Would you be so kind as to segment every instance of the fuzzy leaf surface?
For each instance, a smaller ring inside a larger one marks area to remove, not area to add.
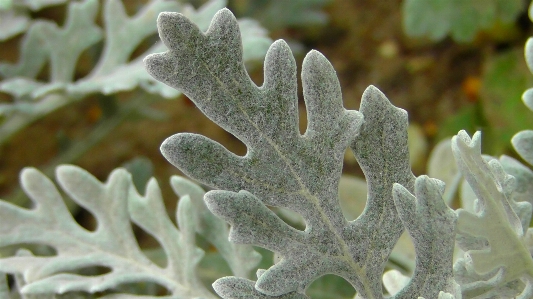
[[[393,247],[404,230],[402,223],[399,217],[392,193],[394,182],[403,186],[413,194],[415,178],[411,171],[409,160],[408,140],[407,136],[408,122],[406,111],[391,104],[384,94],[376,88],[371,86],[363,93],[360,111],[364,115],[365,122],[359,134],[350,146],[365,176],[368,186],[367,204],[361,216],[350,223],[347,237],[357,244],[354,254],[362,263],[368,277],[382,277],[383,267]],[[381,282],[377,280],[372,280],[373,295],[361,293],[362,298],[376,296],[381,293]]]
[[[416,197],[399,184],[394,184],[393,191],[394,198],[399,215],[414,243],[416,254],[416,265],[414,273],[410,281],[394,298],[412,298],[417,297],[435,298],[443,291],[453,293],[457,292],[452,270],[453,256],[455,240],[455,226],[457,219],[455,212],[448,207],[442,198],[444,191],[444,185],[442,181],[424,176],[419,176],[415,182],[415,191]]]
[[[263,203],[286,207],[300,213],[314,231],[304,232],[294,231],[285,241],[302,249],[312,245],[311,239],[323,240],[321,245],[315,247],[308,257],[280,247],[279,239],[269,240],[261,234],[255,234],[256,240],[245,232],[241,234],[233,227],[230,238],[239,242],[259,245],[281,253],[285,261],[263,274],[257,284],[258,289],[269,295],[280,295],[293,291],[302,292],[315,278],[336,268],[336,272],[343,271],[334,257],[329,261],[328,255],[338,255],[342,250],[342,228],[346,223],[338,204],[337,190],[343,153],[361,123],[360,114],[354,111],[346,111],[342,106],[339,83],[329,62],[318,52],[309,53],[304,62],[304,91],[310,121],[306,135],[300,135],[297,126],[296,65],[287,44],[282,41],[275,42],[268,51],[265,64],[265,83],[258,88],[249,78],[244,69],[239,29],[233,14],[223,9],[215,17],[205,35],[183,15],[165,13],[160,15],[158,23],[161,37],[170,50],[162,54],[155,54],[146,58],[147,69],[156,78],[183,91],[210,118],[248,145],[248,154],[242,158],[231,153],[220,145],[202,136],[191,134],[177,134],[166,140],[162,147],[163,154],[175,165],[192,177],[217,188],[233,191],[246,190],[253,193],[214,192],[206,194],[208,208],[229,214],[228,218],[237,217],[239,204],[245,197],[254,207],[246,210],[256,216],[241,214],[248,221],[266,221],[260,217],[276,221],[278,225],[273,234],[282,233],[290,227],[269,211]],[[301,263],[314,260],[311,266],[304,270]],[[289,278],[296,271],[303,271],[297,277]],[[224,208],[230,201],[234,201],[230,208]],[[293,243],[297,239],[302,242],[307,244]]]
[[[332,273],[347,279],[363,297],[380,298],[383,267],[403,228],[395,206],[392,194],[393,183],[400,183],[413,192],[414,178],[410,169],[407,142],[407,113],[393,106],[377,88],[371,86],[364,92],[361,111],[365,118],[363,127],[360,113],[343,109],[339,83],[331,65],[319,52],[311,51],[304,60],[302,68],[302,81],[308,116],[308,126],[304,135],[300,135],[297,128],[296,91],[296,65],[286,42],[277,41],[270,47],[265,60],[265,83],[259,88],[250,80],[243,66],[240,34],[234,17],[228,10],[221,10],[215,16],[208,30],[204,33],[182,14],[162,13],[158,20],[159,33],[169,51],[148,56],[145,60],[147,70],[157,79],[184,92],[208,117],[246,144],[248,151],[245,156],[234,155],[219,144],[203,136],[185,133],[177,134],[167,139],[161,146],[162,154],[184,173],[219,190],[208,192],[205,197],[208,209],[231,224],[230,239],[237,243],[252,244],[272,250],[281,256],[281,261],[259,275],[255,288],[264,295],[279,296],[293,292],[303,293],[312,281],[325,274]],[[338,188],[343,152],[350,145],[370,182],[366,209],[358,219],[348,222],[342,215],[338,201]],[[305,231],[296,230],[281,220],[265,205],[282,206],[302,215],[306,223]],[[235,297],[225,289],[224,298]]]

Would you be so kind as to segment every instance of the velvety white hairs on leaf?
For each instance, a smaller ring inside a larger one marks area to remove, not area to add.
[[[323,55],[316,51],[309,52],[302,63],[302,81],[308,121],[306,132],[301,136],[298,129],[296,65],[290,49],[284,41],[277,41],[269,48],[265,61],[263,86],[255,86],[244,69],[240,33],[236,20],[229,10],[221,10],[215,16],[208,30],[204,33],[182,14],[163,12],[157,20],[161,38],[169,50],[164,53],[150,55],[145,60],[148,72],[157,79],[184,92],[205,115],[241,140],[248,148],[246,156],[237,156],[219,144],[201,135],[181,133],[168,138],[161,147],[164,156],[187,175],[218,190],[208,192],[204,199],[211,211],[231,224],[230,239],[237,243],[257,245],[273,251],[281,256],[281,260],[269,269],[259,271],[255,289],[251,289],[251,281],[239,278],[222,278],[213,284],[217,293],[225,298],[271,298],[266,296],[296,296],[304,293],[309,285],[320,276],[331,273],[341,276],[351,283],[362,298],[382,298],[381,278],[385,262],[405,226],[414,238],[418,256],[415,274],[406,287],[394,298],[435,297],[442,291],[456,292],[452,274],[452,261],[455,215],[442,200],[442,184],[425,177],[416,180],[410,170],[407,143],[407,113],[393,106],[377,88],[370,86],[363,95],[360,112],[343,109],[339,82],[331,65]],[[347,147],[351,147],[367,178],[369,192],[366,209],[358,219],[349,222],[345,219],[339,206],[338,189],[344,152]],[[284,207],[301,214],[307,224],[304,232],[294,229],[280,219],[266,205]],[[441,215],[426,221],[417,220],[424,215]],[[396,187],[394,199],[392,189],[394,182],[407,187]],[[416,204],[412,191],[422,198]],[[431,243],[434,250],[423,250]]]

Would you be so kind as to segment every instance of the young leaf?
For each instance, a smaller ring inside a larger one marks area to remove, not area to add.
[[[468,239],[477,238],[485,241],[485,246],[472,249],[465,245],[480,243],[471,241],[459,244],[466,253],[464,260],[457,265],[456,269],[461,272],[460,276],[468,276],[469,267],[471,273],[486,277],[485,281],[458,280],[466,297],[478,296],[489,291],[500,296],[509,288],[509,283],[521,280],[528,285],[533,278],[533,261],[526,243],[526,233],[527,229],[518,215],[527,214],[531,218],[531,204],[527,202],[516,203],[510,198],[515,186],[514,177],[505,173],[500,163],[494,159],[488,162],[483,159],[480,152],[481,144],[479,131],[471,139],[464,130],[452,139],[452,149],[458,165],[466,179],[478,198],[477,202],[476,213],[471,213],[461,209],[457,210],[458,220],[457,229],[459,234]],[[524,299],[529,291],[527,286],[519,291]]]
[[[204,297],[213,298],[212,294],[206,290],[195,274],[195,268],[204,253],[194,245],[195,229],[194,213],[189,199],[186,195],[179,201],[177,214],[180,231],[176,228],[167,216],[156,181],[152,179],[148,184],[145,196],[138,195],[129,175],[125,170],[115,170],[104,185],[83,170],[74,166],[59,166],[57,170],[57,179],[63,190],[76,202],[93,214],[99,224],[95,231],[88,231],[77,224],[68,211],[59,192],[50,180],[35,169],[27,168],[21,174],[22,187],[35,203],[35,208],[27,210],[4,201],[0,201],[0,246],[31,244],[41,244],[51,246],[57,253],[52,256],[38,256],[28,255],[0,258],[0,268],[5,272],[21,274],[26,284],[21,289],[22,294],[60,294],[73,291],[98,292],[112,289],[122,284],[144,281],[156,283],[166,288],[170,294],[184,298]],[[139,226],[152,235],[159,241],[167,256],[167,266],[163,268],[155,264],[144,255],[136,241],[131,228],[130,218]],[[109,267],[110,272],[95,276],[84,276],[71,271],[94,266]]]

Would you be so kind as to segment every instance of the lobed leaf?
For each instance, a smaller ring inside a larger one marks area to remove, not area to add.
[[[82,52],[94,44],[101,40],[103,35],[100,28],[95,24],[95,20],[98,10],[98,1],[94,0],[87,0],[80,2],[73,2],[68,6],[67,19],[63,28],[59,28],[55,23],[47,21],[41,21],[38,34],[40,40],[45,42],[42,46],[46,48],[50,61],[50,82],[71,82],[74,78],[74,74],[77,62]]]
[[[432,179],[426,176],[419,176],[415,182],[415,191],[416,197],[401,185],[395,183],[393,189],[394,200],[400,217],[414,243],[416,254],[416,267],[412,277],[407,285],[393,297],[396,298],[413,298],[418,295],[428,298],[435,298],[443,291],[457,293],[455,281],[453,277],[452,265],[455,240],[455,226],[457,218],[453,210],[448,207],[442,198],[444,191],[444,183],[436,179]]]
[[[234,275],[245,278],[251,276],[251,272],[255,270],[262,256],[251,247],[253,246],[234,244],[228,241],[229,229],[224,221],[214,216],[208,209],[203,200],[205,192],[200,187],[189,180],[178,176],[171,177],[171,185],[175,193],[182,198],[187,195],[190,199],[191,209],[191,213],[196,215],[194,222],[195,231],[211,243],[228,263]]]
[[[533,261],[525,242],[527,227],[522,227],[526,223],[517,215],[524,215],[531,219],[531,204],[527,202],[517,203],[512,200],[511,195],[515,188],[515,178],[505,173],[500,163],[494,159],[487,162],[483,159],[480,152],[481,143],[479,132],[471,138],[462,130],[452,141],[452,149],[458,165],[466,179],[478,198],[476,212],[471,213],[461,209],[457,210],[458,220],[457,228],[459,234],[467,237],[472,236],[486,240],[486,245],[480,248],[473,249],[466,247],[461,248],[466,251],[463,261],[459,260],[455,270],[463,272],[462,276],[468,276],[468,271],[479,276],[484,276],[484,281],[459,280],[466,297],[478,296],[490,291],[500,295],[509,287],[509,283],[521,280],[528,281],[533,277]],[[529,293],[528,288],[518,291],[523,295]]]
[[[366,269],[368,277],[382,277],[383,266],[398,239],[404,230],[393,199],[392,188],[394,183],[400,184],[413,193],[415,178],[410,169],[407,132],[408,124],[407,113],[391,104],[383,93],[376,88],[371,86],[363,94],[360,111],[364,116],[365,122],[360,133],[351,144],[351,148],[365,175],[368,187],[367,203],[362,215],[349,225],[350,231],[349,238],[357,238],[356,249],[358,260],[364,261],[362,268]],[[373,280],[372,285],[374,296],[381,292],[380,280]],[[370,294],[360,293],[364,297],[370,297]]]
[[[262,296],[285,296],[292,293],[303,294],[311,282],[322,275],[333,273],[346,279],[355,287],[360,297],[371,298],[381,297],[381,277],[385,263],[403,229],[402,220],[414,235],[420,250],[417,274],[399,297],[411,298],[420,295],[436,296],[443,290],[456,291],[451,274],[455,216],[442,201],[442,187],[423,183],[417,192],[423,204],[420,212],[429,218],[437,215],[437,222],[414,221],[408,214],[410,209],[405,199],[395,205],[391,189],[394,183],[405,185],[409,194],[414,188],[414,177],[410,170],[407,142],[407,113],[393,106],[377,88],[371,86],[364,92],[360,113],[343,109],[339,84],[331,64],[319,52],[311,51],[304,60],[302,68],[302,81],[308,116],[308,125],[304,135],[300,135],[297,128],[296,91],[296,65],[286,42],[277,41],[270,47],[265,60],[265,83],[259,88],[252,82],[244,69],[239,31],[235,18],[228,10],[221,10],[215,16],[208,30],[204,33],[182,14],[164,13],[157,19],[161,38],[169,50],[163,53],[150,55],[145,60],[146,68],[152,76],[168,85],[181,90],[211,119],[243,142],[249,150],[245,156],[237,156],[219,144],[201,135],[182,133],[169,137],[161,146],[162,153],[172,164],[191,177],[219,190],[208,192],[205,196],[206,205],[214,214],[231,223],[230,240],[236,243],[258,245],[280,254],[281,260],[269,269],[259,271],[254,290],[250,289],[250,281],[234,278],[224,278],[215,282],[214,287],[223,298],[258,298]],[[366,208],[358,219],[348,222],[342,215],[338,201],[338,189],[343,153],[347,146],[351,147],[367,178],[369,189]],[[307,224],[304,231],[292,228],[269,209],[267,205],[284,207],[301,214]],[[438,250],[441,241],[437,241],[434,234],[442,234],[448,245]],[[424,251],[426,244],[433,244],[434,250]],[[443,275],[435,275],[442,269],[447,269]],[[404,215],[401,221],[397,209]]]
[[[27,168],[21,174],[21,182],[25,191],[35,203],[35,208],[28,210],[3,201],[0,202],[0,246],[8,246],[28,244],[40,244],[52,247],[56,251],[54,256],[36,256],[29,254],[0,258],[0,266],[4,271],[21,275],[26,284],[20,290],[22,294],[42,295],[47,294],[60,294],[73,291],[100,292],[113,289],[125,283],[152,282],[165,287],[171,295],[183,298],[194,298],[198,296],[213,298],[196,276],[195,269],[204,252],[195,246],[195,218],[189,196],[183,196],[178,205],[177,214],[180,231],[166,215],[159,187],[154,179],[149,182],[144,196],[138,194],[128,173],[120,169],[113,172],[105,184],[101,183],[85,171],[75,166],[59,166],[57,170],[57,179],[63,190],[77,203],[89,211],[96,219],[98,225],[95,231],[89,231],[80,226],[68,211],[59,192],[50,180],[35,169]],[[167,257],[167,264],[164,268],[151,261],[141,250],[132,232],[130,217],[132,221],[159,241]],[[77,274],[77,270],[96,266],[109,268],[110,272],[92,276]]]
[[[244,142],[250,149],[245,157],[237,157],[207,138],[191,134],[178,134],[168,139],[162,146],[162,152],[172,163],[194,178],[216,187],[234,191],[242,189],[255,193],[211,192],[206,195],[207,206],[216,214],[236,222],[273,222],[278,224],[270,233],[263,224],[255,234],[250,232],[246,223],[231,229],[230,238],[239,242],[258,245],[280,252],[284,260],[260,276],[256,288],[271,297],[295,291],[302,292],[317,277],[332,271],[345,271],[338,260],[339,249],[330,246],[341,241],[343,218],[337,200],[337,188],[344,149],[360,124],[360,116],[355,112],[344,111],[341,104],[339,84],[329,63],[319,52],[312,52],[305,58],[303,82],[309,117],[309,125],[305,136],[299,135],[297,124],[295,63],[287,45],[281,41],[274,43],[268,51],[265,66],[265,84],[259,88],[247,77],[243,66],[239,31],[233,16],[228,10],[221,10],[215,17],[205,36],[198,28],[182,15],[166,13],[160,15],[158,25],[162,39],[170,50],[165,53],[146,57],[147,70],[156,78],[185,92],[205,114]],[[264,206],[263,202],[286,207],[302,214],[308,223],[308,232],[299,232],[291,228]],[[323,239],[322,244],[304,253],[288,250],[295,245],[303,250],[313,245],[312,239]],[[306,242],[299,246],[295,241]],[[333,177],[325,176],[331,173],[336,173]]]
[[[33,22],[22,40],[20,60],[16,64],[0,63],[0,75],[5,78],[0,84],[0,90],[11,95],[14,101],[2,104],[0,114],[6,117],[0,128],[0,143],[6,141],[14,134],[34,121],[62,107],[93,93],[111,94],[141,88],[150,93],[155,93],[164,98],[170,99],[179,96],[180,92],[161,83],[153,78],[144,70],[142,58],[150,53],[162,51],[163,45],[156,43],[138,58],[130,60],[133,51],[141,45],[146,44],[156,31],[155,19],[159,12],[166,10],[178,10],[207,27],[212,15],[226,4],[226,0],[210,0],[197,10],[190,5],[181,4],[177,1],[151,0],[133,16],[127,16],[122,0],[104,0],[102,9],[103,29],[96,25],[94,20],[99,10],[99,0],[69,1],[66,21],[64,26],[58,27],[54,22],[39,20]],[[261,28],[257,22],[243,19],[240,26],[247,26],[245,39],[246,61],[263,56],[270,41],[265,30]],[[87,53],[86,57],[100,59],[90,74],[79,80],[74,80],[76,66],[82,52]],[[48,62],[50,72],[49,78],[45,81],[34,79]],[[99,45],[94,45],[101,40],[104,35],[102,54],[98,53]]]

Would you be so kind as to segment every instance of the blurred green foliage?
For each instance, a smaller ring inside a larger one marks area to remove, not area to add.
[[[520,99],[523,91],[533,84],[533,80],[527,67],[524,62],[523,51],[518,48],[487,56],[485,60],[481,81],[482,81],[477,102],[464,105],[458,112],[441,123],[438,136],[439,140],[452,135],[460,129],[467,130],[470,134],[480,129],[483,133],[483,152],[492,155],[499,155],[510,150],[511,146],[510,142],[511,138],[516,132],[533,127],[533,120]]]
[[[317,25],[323,25],[327,22],[328,17],[321,9],[332,0],[294,0],[286,1],[264,0],[230,0],[229,4],[236,14],[243,16],[250,17],[258,21],[265,27],[270,30],[277,30],[288,27],[301,27]]]
[[[498,23],[507,24],[512,23],[525,8],[522,0],[404,0],[402,9],[404,30],[407,35],[414,37],[420,37],[425,36],[434,41],[438,41],[443,39],[449,34],[455,41],[462,42],[471,42],[479,31],[489,29]]]
[[[524,61],[523,50],[519,49],[500,53],[486,60],[482,86],[480,92],[480,98],[484,115],[487,120],[489,128],[486,140],[491,140],[486,149],[486,153],[493,154],[501,154],[506,149],[510,148],[510,143],[511,137],[519,131],[531,128],[533,127],[533,119],[529,110],[524,105],[520,99],[524,90],[533,85],[533,79]]]

